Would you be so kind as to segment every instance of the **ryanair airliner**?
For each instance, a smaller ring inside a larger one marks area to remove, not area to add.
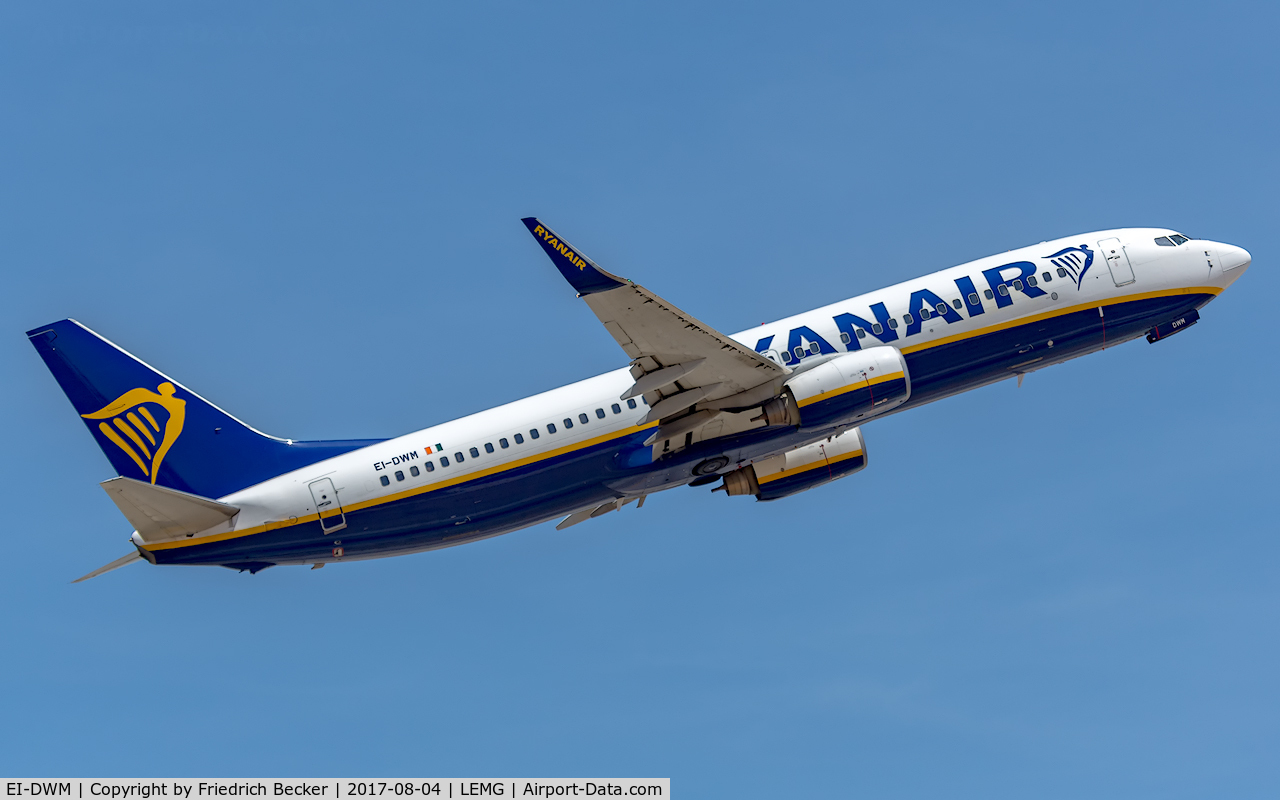
[[[72,319],[32,329],[28,336],[117,473],[101,484],[133,527],[132,552],[80,581],[142,559],[153,564],[216,565],[254,573],[275,565],[312,565],[405,554],[471,542],[559,518],[559,529],[586,522],[675,486],[719,484],[712,490],[771,502],[847,476],[868,465],[862,424],[996,381],[1009,379],[1140,337],[1156,343],[1197,323],[1200,310],[1244,273],[1252,260],[1247,250],[1162,229],[1130,228],[1077,235],[992,256],[728,336],[628,279],[607,272],[536,218],[522,220],[547,255],[630,360],[627,367],[492,409],[387,440],[294,441],[261,433]]]

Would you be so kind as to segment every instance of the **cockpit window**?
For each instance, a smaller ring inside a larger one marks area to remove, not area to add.
[[[1190,240],[1188,238],[1180,234],[1176,234],[1171,237],[1172,242],[1176,245],[1180,245]]]
[[[1162,236],[1155,239],[1155,243],[1160,246],[1174,246],[1174,242],[1170,238],[1166,236]]]

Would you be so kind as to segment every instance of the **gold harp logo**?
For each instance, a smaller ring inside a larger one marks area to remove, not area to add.
[[[163,459],[182,431],[185,413],[185,401],[174,397],[175,388],[172,383],[162,382],[155,393],[142,387],[130,390],[97,412],[82,415],[84,419],[101,420],[98,426],[100,432],[128,455],[154,485]],[[157,412],[162,412],[163,422],[157,422]]]

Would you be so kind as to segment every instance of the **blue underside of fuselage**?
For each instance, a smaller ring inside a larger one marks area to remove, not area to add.
[[[212,564],[255,569],[280,563],[307,563],[333,560],[333,547],[342,546],[344,560],[389,556],[450,546],[509,532],[620,497],[617,487],[647,484],[655,490],[690,481],[694,465],[719,454],[779,451],[815,439],[821,433],[815,429],[769,428],[699,443],[652,463],[648,457],[648,430],[465,483],[346,513],[346,529],[326,535],[317,521],[232,539],[153,552],[157,564]],[[906,354],[911,380],[911,398],[893,413],[1139,337],[1153,326],[1209,302],[1211,294],[1142,299],[1105,306],[1105,317],[1094,307]],[[852,393],[826,402],[858,403]],[[830,409],[823,409],[823,419],[831,418]]]

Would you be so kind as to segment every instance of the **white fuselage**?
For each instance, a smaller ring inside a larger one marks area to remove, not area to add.
[[[1249,255],[1239,248],[1195,239],[1177,246],[1157,246],[1156,238],[1175,235],[1166,229],[1119,229],[1070,237],[987,257],[743,331],[731,337],[796,371],[837,353],[888,343],[909,357],[948,344],[978,340],[983,336],[1088,309],[1153,298],[1217,294],[1244,273]],[[229,524],[178,546],[239,537],[316,518],[316,503],[309,487],[320,478],[331,479],[346,514],[473,482],[605,442],[622,439],[657,423],[641,423],[648,409],[638,397],[631,406],[619,398],[634,382],[629,370],[623,368],[468,416],[432,426],[290,472],[219,499],[242,510]],[[1085,243],[1097,251],[1093,263],[1077,282],[1075,275],[1061,276],[1047,255]],[[620,493],[640,495],[689,482],[688,472],[670,477],[652,469],[653,479],[631,484]],[[951,382],[925,401],[1011,375],[1007,372]],[[1022,273],[1012,267],[994,275],[989,271],[1017,262],[1035,264],[1035,287],[1022,278],[1016,287],[1000,283]],[[1124,265],[1109,262],[1099,243],[1118,238],[1133,279],[1128,283]],[[1022,372],[1059,362],[1050,340]],[[749,458],[765,458],[797,446],[795,437],[779,438],[776,450],[753,451]],[[457,504],[457,518],[468,518],[464,502]],[[946,304],[945,314],[933,307],[936,301]],[[540,515],[528,520],[528,525],[547,517]],[[924,320],[921,307],[931,308]]]

